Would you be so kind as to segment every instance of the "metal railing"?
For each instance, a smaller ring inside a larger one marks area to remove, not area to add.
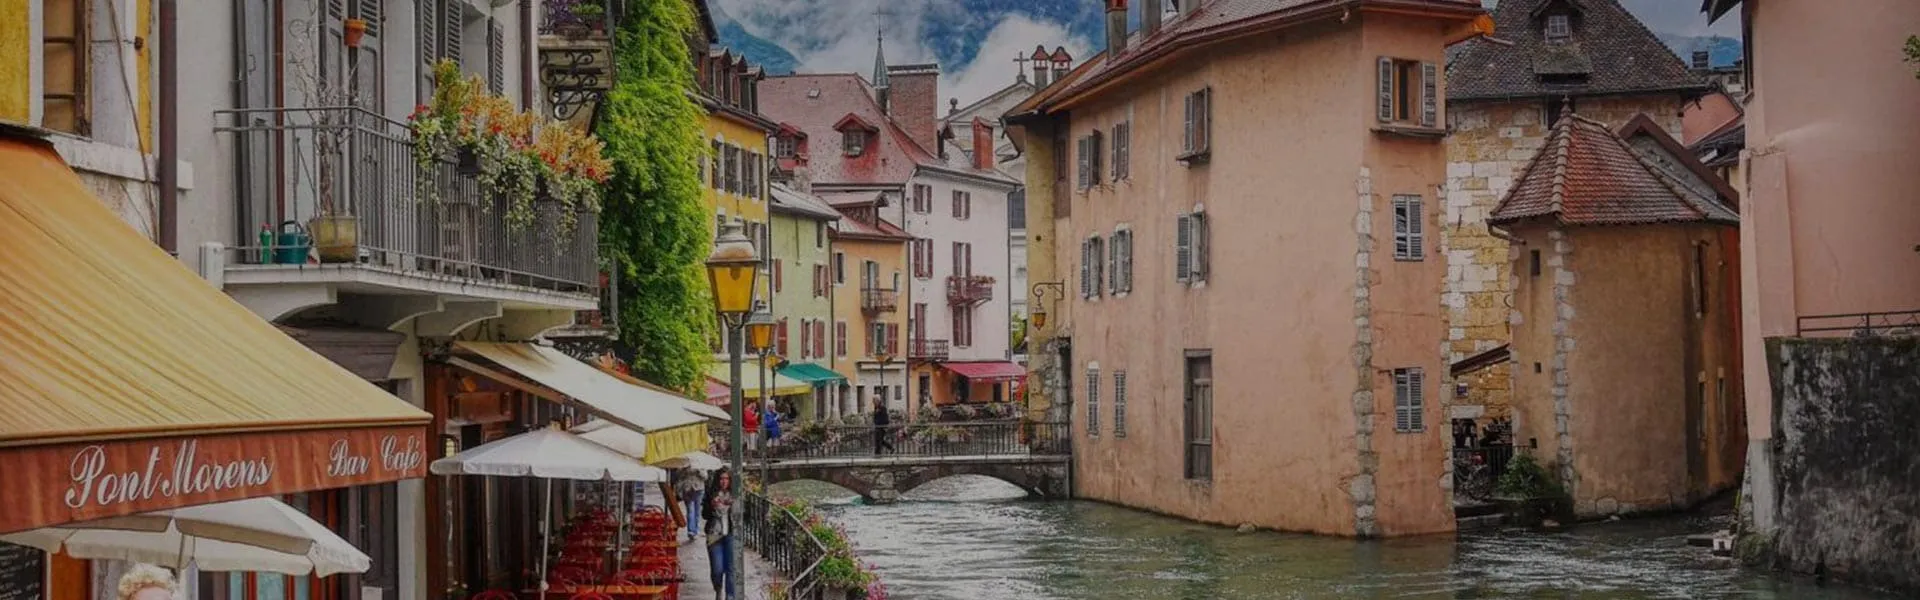
[[[1896,337],[1920,335],[1920,309],[1911,311],[1879,312],[1799,316],[1796,323],[1797,337]]]
[[[892,312],[897,310],[897,302],[898,294],[896,289],[886,288],[868,288],[861,289],[862,310],[870,313],[877,312]]]
[[[883,456],[889,458],[975,456],[1061,456],[1071,454],[1069,422],[1008,421],[915,423],[877,427],[870,425],[804,425],[791,429],[777,442],[759,450],[749,452],[749,459],[755,462],[825,458],[858,458]],[[887,443],[876,449],[876,439],[884,439]]]
[[[1498,480],[1515,454],[1515,446],[1502,444],[1474,447],[1453,447],[1453,480],[1456,497],[1479,502],[1492,502],[1496,497]]]
[[[244,219],[271,229],[267,245],[250,236],[250,245],[236,246],[238,264],[302,266],[306,263],[305,248],[281,242],[283,232],[299,232],[321,213],[353,217],[354,245],[317,245],[320,254],[346,254],[344,263],[574,293],[595,293],[598,286],[598,221],[595,212],[575,211],[571,229],[564,227],[567,208],[557,202],[535,201],[533,222],[520,229],[508,225],[509,200],[482,191],[480,183],[449,160],[422,174],[416,164],[409,128],[403,123],[357,107],[247,109],[214,111],[217,132],[234,134],[235,200]],[[423,198],[418,186],[420,177],[430,177],[435,198]]]
[[[748,493],[743,496],[741,533],[747,548],[753,550],[783,576],[787,578],[785,597],[794,600],[819,600],[826,597],[826,591],[820,584],[817,574],[818,567],[827,555],[827,548],[808,526],[791,513],[760,494]]]
[[[610,22],[610,14],[619,8],[613,0],[542,0],[542,18],[538,33],[545,35],[560,35],[572,37],[581,37],[590,35],[605,36]]]
[[[946,360],[950,353],[948,340],[909,339],[908,359],[913,360],[928,360],[939,361]]]
[[[962,276],[954,275],[947,278],[947,293],[950,304],[965,305],[981,303],[993,298],[995,278],[989,276],[977,275]]]

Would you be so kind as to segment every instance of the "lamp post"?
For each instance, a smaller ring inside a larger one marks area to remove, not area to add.
[[[730,463],[734,490],[742,490],[744,483],[743,402],[741,383],[742,352],[744,345],[744,322],[753,309],[758,269],[761,262],[751,241],[745,236],[739,223],[728,223],[723,227],[705,264],[707,269],[716,312],[727,327],[729,363],[730,403]],[[746,593],[740,541],[736,536],[729,551],[729,581],[741,595]],[[729,532],[741,521],[742,503],[736,500],[728,510]]]
[[[767,470],[766,465],[770,439],[768,435],[769,425],[765,418],[771,399],[768,392],[767,356],[773,348],[775,321],[762,303],[749,317],[746,322],[748,332],[749,344],[758,356],[759,364],[760,399],[759,404],[761,427],[755,434],[756,448],[761,455],[762,473],[762,484],[766,481]]]

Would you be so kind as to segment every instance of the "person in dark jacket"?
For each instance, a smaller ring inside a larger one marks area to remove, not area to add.
[[[881,455],[883,447],[886,451],[897,451],[887,438],[888,431],[891,419],[883,397],[877,397],[874,401],[872,416],[874,443],[874,455]]]

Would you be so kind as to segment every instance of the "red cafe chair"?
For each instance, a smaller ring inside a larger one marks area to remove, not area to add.
[[[577,593],[570,597],[570,600],[614,600],[611,596],[605,593],[597,591],[586,591]]]
[[[617,581],[622,584],[631,585],[661,585],[667,588],[661,597],[669,599],[677,599],[680,579],[677,569],[658,568],[625,571],[618,576]]]
[[[554,569],[549,573],[548,580],[549,584],[555,584],[572,586],[583,585],[591,585],[597,583],[597,578],[591,570],[571,565],[563,565]]]
[[[489,589],[472,596],[467,600],[517,600],[516,596],[512,593],[508,591],[496,589]]]

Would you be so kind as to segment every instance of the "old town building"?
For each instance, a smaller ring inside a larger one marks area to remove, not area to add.
[[[1445,178],[1446,82],[1439,76],[1447,42],[1475,34],[1480,4],[1450,0],[1339,3],[1226,0],[1176,6],[1146,0],[1139,34],[1127,33],[1124,1],[1109,2],[1107,47],[1009,114],[1028,151],[1029,277],[1059,292],[1031,307],[1050,314],[1034,336],[1035,393],[1071,399],[1077,495],[1203,521],[1352,536],[1406,535],[1453,530],[1442,415],[1433,399],[1446,384],[1439,295],[1446,270],[1437,251],[1438,195]]]
[[[1505,274],[1510,244],[1486,225],[1487,216],[1512,187],[1516,175],[1544,145],[1561,106],[1569,100],[1578,114],[1616,128],[1643,114],[1676,138],[1682,138],[1681,116],[1689,102],[1711,88],[1616,0],[1503,0],[1493,9],[1494,33],[1486,38],[1469,41],[1450,50],[1447,71],[1450,133],[1447,140],[1448,168],[1440,234],[1441,252],[1447,268],[1447,286],[1441,300],[1448,319],[1445,350],[1451,362],[1498,350],[1510,341],[1511,292]],[[1464,396],[1449,393],[1439,401],[1451,405],[1448,416],[1474,420],[1475,426],[1506,416],[1511,365],[1499,364],[1465,376]]]

